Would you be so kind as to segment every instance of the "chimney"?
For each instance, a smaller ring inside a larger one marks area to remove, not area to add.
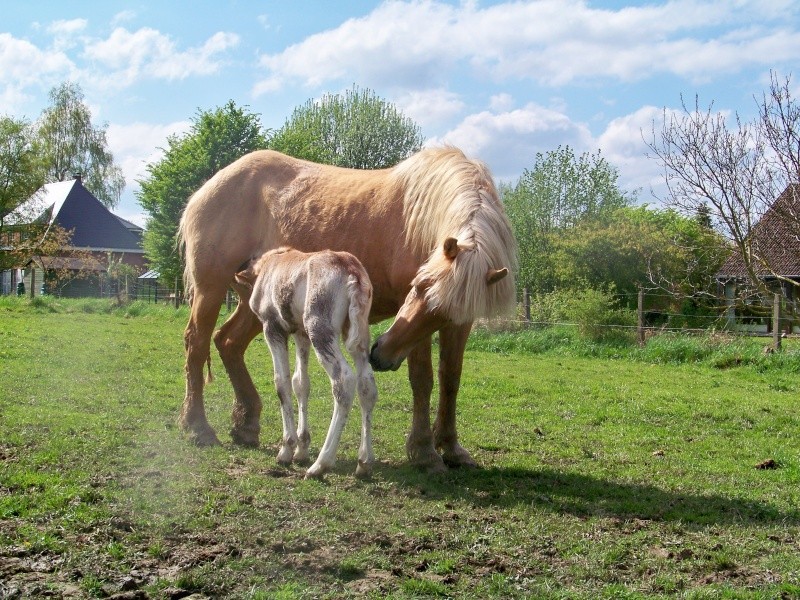
[[[82,184],[82,177],[81,173],[74,173],[73,176],[74,180],[78,181],[77,182]]]

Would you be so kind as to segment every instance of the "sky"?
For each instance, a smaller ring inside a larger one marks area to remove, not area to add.
[[[199,111],[214,110],[231,100],[259,115],[264,128],[279,129],[297,108],[310,100],[356,87],[369,89],[419,124],[427,145],[450,144],[487,163],[497,181],[514,184],[541,154],[569,145],[577,154],[598,152],[618,171],[620,188],[652,206],[665,199],[662,170],[645,145],[667,114],[695,104],[749,120],[757,116],[757,101],[769,88],[771,70],[783,78],[792,75],[792,88],[799,96],[800,4],[794,0],[685,0],[638,2],[614,0],[453,1],[439,0],[306,0],[227,0],[37,1],[0,0],[0,115],[35,121],[49,102],[49,90],[65,81],[79,83],[96,125],[107,125],[108,144],[128,183],[115,213],[144,226],[147,217],[135,198],[146,166],[161,159],[168,135],[186,133]]]

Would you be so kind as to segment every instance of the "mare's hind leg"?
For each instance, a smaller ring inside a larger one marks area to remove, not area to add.
[[[440,344],[439,379],[440,398],[437,417],[434,426],[435,445],[441,450],[444,462],[451,467],[463,466],[476,468],[477,464],[468,452],[458,442],[456,426],[456,400],[459,389],[465,348],[472,324],[468,323],[461,325],[451,325],[440,330],[439,335]]]
[[[372,369],[369,362],[368,351],[352,352],[357,375],[357,388],[361,410],[361,443],[359,449],[356,476],[362,478],[366,478],[371,476],[375,460],[372,443],[372,413],[377,400],[377,389]],[[367,341],[366,348],[370,347]]]
[[[294,422],[291,383],[291,374],[288,353],[288,336],[283,332],[269,329],[269,325],[265,325],[264,330],[265,339],[272,356],[275,386],[279,399],[282,417],[283,429],[282,442],[277,459],[280,464],[288,466],[292,461],[294,450],[297,446],[297,436]]]
[[[310,391],[310,381],[308,373],[308,365],[311,343],[307,335],[303,332],[298,331],[294,336],[296,349],[295,372],[292,378],[292,387],[298,403],[298,419],[297,430],[298,444],[294,454],[294,461],[299,464],[303,464],[309,461],[310,432],[308,424],[308,402]]]
[[[325,323],[317,326],[308,328],[309,334],[317,356],[330,378],[334,402],[333,415],[325,441],[316,461],[307,471],[306,478],[320,478],[333,467],[342,431],[346,423],[351,408],[356,387],[356,377],[343,355],[338,343],[338,337],[329,324]]]
[[[249,344],[261,330],[261,325],[246,301],[240,300],[235,311],[214,336],[214,340],[232,384],[235,395],[232,417],[233,426],[230,432],[234,442],[241,445],[255,447],[259,444],[260,418],[262,403],[245,363],[244,353]]]
[[[210,342],[218,314],[224,297],[225,289],[211,290],[196,288],[191,307],[191,313],[184,335],[186,361],[185,365],[186,381],[186,394],[178,421],[181,428],[189,433],[195,443],[202,446],[220,444],[215,432],[208,422],[204,408],[203,395],[204,380],[203,371],[210,354]]]
[[[411,431],[406,442],[406,449],[409,460],[412,464],[425,470],[430,473],[441,473],[447,470],[441,456],[436,452],[430,422],[430,398],[433,386],[433,374],[431,356],[431,337],[429,336],[418,344],[407,357],[409,378],[413,396],[413,411]]]

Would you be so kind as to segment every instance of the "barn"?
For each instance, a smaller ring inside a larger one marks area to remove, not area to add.
[[[783,298],[782,327],[789,333],[798,331],[797,312],[797,301],[800,296],[800,184],[790,184],[779,196],[752,229],[747,243],[751,254],[750,269],[769,292],[781,294]],[[726,300],[728,321],[736,327],[766,332],[771,328],[772,293],[767,298],[752,288],[748,266],[740,252],[734,250],[716,274],[716,279]]]
[[[25,263],[0,273],[3,293],[14,293],[22,280],[26,294],[54,293],[61,296],[72,297],[99,296],[115,292],[109,289],[105,276],[110,259],[132,266],[138,274],[147,269],[142,244],[142,228],[114,214],[83,186],[80,175],[76,175],[72,180],[47,184],[34,196],[38,215],[34,222],[48,230],[55,225],[71,233],[69,246],[53,256],[32,256]]]

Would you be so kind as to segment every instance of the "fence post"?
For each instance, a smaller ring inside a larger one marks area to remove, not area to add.
[[[775,293],[773,297],[773,317],[772,321],[773,337],[773,347],[776,352],[781,349],[780,315],[781,293]]]
[[[645,339],[643,307],[644,301],[644,295],[643,288],[639,287],[637,305],[637,339],[639,347],[644,346]]]
[[[530,305],[530,293],[527,286],[523,288],[523,303],[525,319],[529,325],[531,320]]]

